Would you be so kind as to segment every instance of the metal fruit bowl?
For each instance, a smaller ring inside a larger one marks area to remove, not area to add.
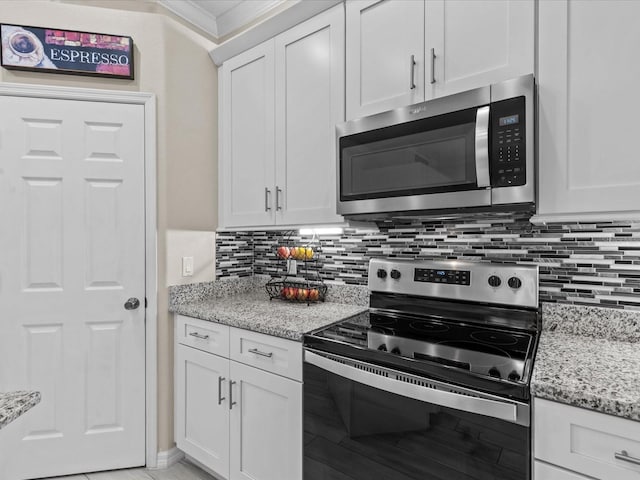
[[[294,303],[315,303],[321,301],[324,303],[327,291],[327,286],[321,282],[298,280],[279,280],[271,279],[265,286],[268,295],[270,299],[277,299]]]

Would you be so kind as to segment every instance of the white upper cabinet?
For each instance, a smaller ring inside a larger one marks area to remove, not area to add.
[[[221,103],[220,120],[220,222],[223,227],[251,227],[332,223],[344,221],[336,213],[336,165],[335,124],[344,120],[344,6],[338,5],[258,46],[226,61],[219,71]]]
[[[425,54],[427,77],[425,98],[429,99],[471,89],[534,72],[535,34],[535,10],[533,1],[513,0],[428,0],[426,4],[425,17],[426,50]]]
[[[640,210],[640,163],[633,143],[640,131],[640,62],[635,60],[640,39],[640,2],[618,1],[559,1],[540,1],[539,10],[539,209],[540,218],[560,219],[568,214],[578,214],[585,218],[613,218],[609,212],[624,212],[637,215]]]
[[[347,38],[346,43],[347,119],[352,119],[505,80],[534,71],[535,35],[535,8],[533,0],[411,0],[405,1],[393,0],[369,1],[348,1],[346,5]]]
[[[344,221],[336,212],[336,140],[335,125],[344,120],[344,9],[340,5],[280,35],[275,39],[276,65],[275,79],[276,159],[276,224],[334,223]]]
[[[272,224],[275,217],[273,201],[275,184],[274,130],[274,46],[271,40],[249,50],[225,62],[219,73],[219,85],[221,112],[219,120],[220,154],[219,202],[224,226],[265,225]]]
[[[424,99],[424,2],[420,0],[355,0],[346,2],[346,107],[347,119],[356,118],[419,102]]]

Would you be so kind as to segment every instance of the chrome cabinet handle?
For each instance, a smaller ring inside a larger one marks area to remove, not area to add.
[[[626,450],[622,450],[621,452],[615,452],[614,455],[615,459],[620,460],[637,465],[640,465],[640,458],[638,458],[630,456]]]
[[[191,336],[196,337],[196,338],[205,340],[209,338],[209,335],[206,335],[200,334],[197,332],[192,332],[188,334]]]
[[[237,402],[233,401],[232,394],[232,388],[235,383],[236,385],[236,382],[230,379],[229,382],[229,410],[232,410],[233,405],[237,404]]]
[[[226,399],[222,395],[222,383],[224,382],[225,378],[226,377],[223,377],[219,376],[218,381],[218,405],[221,405],[222,401]]]
[[[265,212],[267,212],[271,210],[271,208],[269,205],[270,190],[266,187],[265,188]]]
[[[253,349],[249,349],[248,352],[265,357],[270,358],[273,356],[273,353],[271,352],[266,353],[261,351],[256,348],[251,348]]]
[[[280,193],[282,193],[282,189],[280,189],[277,185],[276,188],[276,209],[277,211],[282,210],[282,206],[280,204]]]
[[[430,50],[431,56],[431,78],[430,83],[432,84],[436,83],[435,74],[435,58],[436,60],[435,48],[431,48]]]
[[[125,310],[134,310],[140,307],[140,302],[138,298],[136,298],[132,297],[127,300],[124,305]]]
[[[410,55],[410,90],[412,90],[416,88],[415,81],[414,82],[415,72],[415,66],[416,64],[414,55]]]

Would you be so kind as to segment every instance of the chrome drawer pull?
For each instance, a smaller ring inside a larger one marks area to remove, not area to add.
[[[249,349],[248,352],[256,354],[262,356],[270,358],[274,355],[273,354],[272,352],[267,353],[260,351],[256,348],[251,348],[253,349]]]
[[[200,334],[197,332],[192,332],[188,335],[204,340],[209,339],[209,335],[204,335]]]
[[[640,458],[637,458],[630,456],[626,450],[622,450],[621,452],[615,452],[614,456],[616,460],[620,460],[631,463],[636,465],[640,465]]]

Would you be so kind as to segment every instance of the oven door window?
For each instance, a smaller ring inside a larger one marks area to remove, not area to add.
[[[391,480],[458,479],[475,480],[530,480],[529,428],[489,417],[434,405],[373,388],[328,372],[313,365],[304,363],[304,480],[348,479],[353,480],[370,480],[376,478]]]
[[[424,119],[340,138],[340,195],[342,201],[447,192],[473,189],[477,188],[475,149],[476,108],[437,117]]]

